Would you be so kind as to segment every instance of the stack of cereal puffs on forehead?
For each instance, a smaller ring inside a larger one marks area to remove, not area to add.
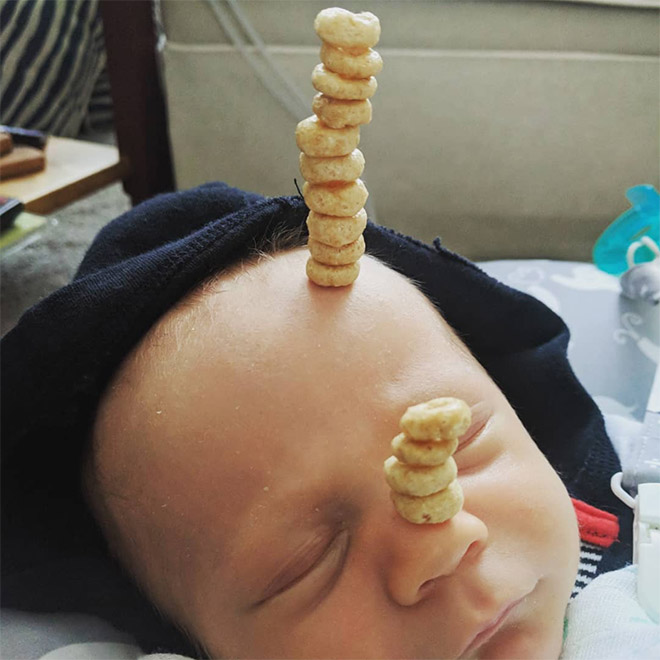
[[[307,265],[307,275],[311,281],[321,286],[340,287],[353,283],[359,274],[359,260],[365,250],[363,232],[368,220],[364,206],[368,196],[366,187],[360,178],[365,164],[364,156],[358,148],[360,125],[371,122],[372,108],[369,98],[376,92],[377,84],[374,75],[382,69],[382,58],[373,48],[380,36],[380,24],[376,16],[368,12],[356,14],[340,8],[331,8],[320,11],[313,26],[323,43],[320,52],[322,63],[316,66],[312,75],[312,82],[318,93],[314,98],[312,106],[314,114],[297,124],[296,139],[300,151],[300,169],[304,179],[303,196],[310,211],[307,220],[310,256]]]

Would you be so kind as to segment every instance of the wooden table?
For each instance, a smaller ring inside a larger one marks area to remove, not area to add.
[[[50,137],[46,147],[46,169],[40,172],[0,181],[0,196],[17,198],[24,203],[27,211],[39,214],[48,214],[57,209],[114,182],[122,179],[128,173],[128,163],[120,158],[117,147],[65,138]]]

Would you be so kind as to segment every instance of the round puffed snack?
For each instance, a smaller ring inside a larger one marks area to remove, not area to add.
[[[356,126],[370,123],[372,116],[372,107],[371,103],[368,99],[360,100],[345,100],[333,98],[320,93],[315,95],[312,105],[312,110],[319,118],[323,123],[332,128],[343,128],[349,126]]]
[[[324,42],[321,47],[320,54],[321,61],[325,66],[329,70],[349,78],[365,79],[377,74],[382,70],[383,64],[382,58],[378,52],[370,49],[358,54],[352,54],[329,43]]]
[[[400,462],[396,457],[392,456],[385,461],[384,466],[386,480],[390,487],[398,493],[413,496],[426,496],[444,489],[457,477],[457,467],[453,458],[449,457],[446,462],[435,466],[422,466],[410,465]]]
[[[346,182],[353,181],[359,178],[364,170],[365,160],[362,153],[359,149],[355,149],[350,153],[344,156],[330,157],[314,157],[301,153],[299,157],[299,163],[301,174],[306,181],[312,184],[335,182]]]
[[[358,100],[371,98],[376,92],[377,86],[376,77],[372,77],[365,79],[353,79],[345,78],[325,68],[324,64],[318,64],[314,69],[312,73],[312,84],[316,90],[328,96],[338,99]]]
[[[445,489],[431,495],[420,497],[404,495],[391,490],[391,498],[398,513],[407,520],[416,524],[432,524],[445,522],[457,514],[463,506],[463,493],[458,481],[454,480]]]
[[[365,228],[367,223],[367,212],[362,208],[357,214],[351,217],[338,217],[316,213],[315,211],[310,211],[307,218],[307,224],[310,238],[329,246],[340,247],[356,241],[361,235]]]
[[[413,465],[438,465],[446,461],[455,452],[459,442],[458,437],[439,441],[430,440],[420,441],[413,440],[407,437],[405,433],[401,433],[394,438],[391,442],[392,451],[394,455],[399,461]]]
[[[318,285],[326,287],[342,287],[353,283],[358,276],[360,269],[359,261],[343,266],[332,266],[319,263],[310,257],[307,262],[306,270],[308,278],[313,282]]]
[[[343,217],[354,216],[364,205],[368,196],[368,192],[363,182],[359,179],[353,182],[342,184],[312,185],[306,182],[303,186],[303,196],[307,207],[321,214]]]
[[[409,437],[415,440],[435,440],[457,438],[464,434],[471,422],[471,413],[470,408],[464,400],[451,397],[440,397],[424,403],[409,407],[401,418],[400,423],[401,430]]]
[[[322,264],[338,266],[350,264],[358,260],[364,254],[365,248],[365,243],[364,239],[361,235],[358,239],[351,243],[340,247],[334,247],[312,239],[309,240],[308,247],[311,255],[314,260]]]
[[[373,14],[369,12],[356,13],[340,8],[335,7],[322,10],[316,17],[314,24],[314,28],[317,34],[322,40],[341,47],[355,49],[359,48],[364,49],[369,48],[377,43],[381,32],[379,19]]]
[[[309,156],[318,157],[329,157],[342,156],[350,153],[359,145],[359,127],[348,127],[341,129],[331,129],[318,120],[317,116],[313,115],[299,122],[296,129],[296,141],[299,149]]]

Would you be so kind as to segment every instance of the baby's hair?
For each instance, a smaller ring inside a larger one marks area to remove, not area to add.
[[[230,276],[244,270],[248,267],[265,259],[271,258],[279,253],[306,246],[308,237],[302,226],[292,227],[280,223],[271,232],[253,241],[241,257],[225,269],[215,270],[198,283],[177,303],[176,307],[191,307],[196,305],[204,299],[204,297],[215,291],[219,280]]]
[[[308,237],[304,231],[302,226],[290,227],[281,224],[277,226],[271,234],[263,237],[258,241],[256,241],[250,249],[250,254],[252,259],[261,259],[266,258],[274,254],[296,248],[306,246]]]
[[[293,227],[281,223],[270,232],[256,240],[248,248],[244,256],[238,259],[227,268],[213,272],[192,288],[188,293],[177,305],[184,307],[192,306],[200,302],[207,295],[213,292],[219,280],[237,273],[256,263],[269,259],[280,253],[307,246],[308,236],[302,225]],[[398,273],[422,294],[426,296],[422,283],[403,273]],[[376,253],[369,253],[370,257],[391,268],[387,262]]]

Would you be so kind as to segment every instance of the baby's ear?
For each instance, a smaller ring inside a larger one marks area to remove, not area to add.
[[[88,434],[84,442],[82,454],[80,462],[80,471],[79,475],[80,483],[80,488],[84,501],[91,510],[94,511],[95,501],[97,497],[98,481],[96,466],[96,458],[94,432],[92,428]]]

